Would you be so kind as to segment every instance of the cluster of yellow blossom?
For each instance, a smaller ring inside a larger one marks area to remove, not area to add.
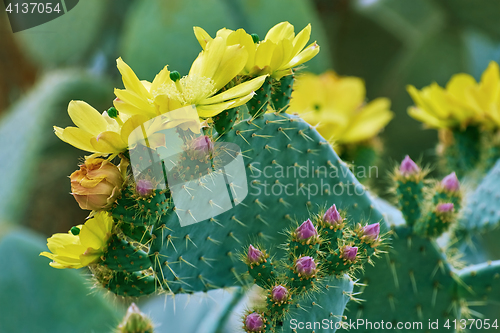
[[[152,82],[140,80],[133,71],[121,58],[117,58],[117,67],[121,74],[125,89],[115,89],[116,98],[113,103],[117,114],[100,113],[87,103],[80,101],[73,101],[69,104],[68,112],[76,127],[59,128],[54,126],[56,135],[62,140],[80,149],[100,155],[117,154],[126,150],[128,146],[128,137],[133,130],[148,120],[171,111],[190,105],[195,105],[200,118],[204,119],[212,117],[227,109],[243,105],[253,97],[255,91],[260,88],[268,76],[278,79],[285,75],[292,73],[292,68],[300,65],[314,57],[319,51],[319,47],[315,42],[304,49],[310,37],[311,28],[310,24],[295,36],[294,28],[289,22],[283,22],[271,28],[263,41],[256,41],[253,36],[241,29],[234,31],[227,29],[218,30],[216,38],[212,38],[201,28],[195,26],[194,31],[203,49],[194,61],[188,74],[182,78],[177,72],[170,72],[167,65],[156,76]],[[237,77],[241,77],[234,86],[228,89],[222,89]]]
[[[203,49],[194,61],[188,74],[182,78],[178,72],[170,72],[167,65],[158,73],[152,82],[140,80],[133,71],[121,58],[117,58],[117,65],[122,77],[124,89],[115,89],[116,98],[113,103],[113,107],[102,113],[83,101],[70,101],[68,108],[68,113],[76,127],[54,127],[55,133],[60,139],[82,150],[93,153],[70,177],[72,193],[82,209],[92,210],[91,217],[85,224],[74,227],[67,233],[54,235],[48,239],[49,251],[40,254],[53,260],[51,266],[58,268],[80,268],[97,262],[106,250],[107,242],[113,231],[114,220],[107,211],[119,195],[125,179],[128,160],[122,158],[122,164],[118,167],[110,162],[111,158],[125,151],[136,143],[136,129],[145,130],[149,141],[161,146],[162,139],[154,136],[159,130],[179,126],[187,126],[195,133],[200,133],[200,124],[195,116],[196,124],[188,117],[178,113],[185,107],[194,105],[200,119],[210,118],[225,110],[242,105],[249,101],[270,75],[275,80],[292,73],[292,68],[300,65],[314,57],[320,51],[316,42],[304,49],[310,37],[310,24],[295,37],[294,27],[287,22],[282,22],[271,29],[262,42],[242,29],[235,31],[224,29],[218,30],[216,38],[211,38],[202,28],[194,27],[195,34]],[[112,155],[106,160],[98,157]]]
[[[306,121],[315,126],[321,135],[326,139],[337,144],[358,143],[373,138],[383,129],[392,118],[393,114],[390,110],[390,100],[386,98],[378,98],[366,104],[366,94],[364,81],[356,77],[342,77],[330,70],[321,75],[317,75],[308,73],[300,75],[297,80],[290,104],[289,112],[296,112]]]
[[[482,75],[480,82],[476,81],[471,75],[463,73],[454,75],[444,89],[435,83],[425,87],[419,91],[412,85],[407,88],[416,105],[409,108],[408,112],[410,116],[422,122],[429,127],[439,129],[463,129],[470,125],[482,127],[486,129],[500,129],[500,75],[498,63],[492,61]]]

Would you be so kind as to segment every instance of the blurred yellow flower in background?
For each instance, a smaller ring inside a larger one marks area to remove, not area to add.
[[[292,74],[291,69],[300,65],[312,59],[319,51],[319,46],[315,42],[305,47],[310,38],[311,30],[311,24],[307,25],[299,34],[295,35],[294,28],[289,22],[281,22],[270,29],[266,35],[264,40],[258,42],[242,29],[234,31],[229,29],[222,29],[217,32],[216,38],[222,38],[226,40],[228,45],[242,45],[248,54],[248,58],[244,67],[240,74],[252,76],[266,75],[267,74],[278,80],[282,77],[286,75]],[[206,31],[199,27],[194,28],[196,37],[204,50],[209,49],[212,38]]]
[[[111,216],[108,212],[98,212],[93,217],[86,221],[84,225],[80,225],[72,228],[68,233],[61,233],[55,234],[46,240],[50,252],[41,252],[40,256],[44,256],[53,260],[49,265],[55,268],[81,268],[97,262],[107,247],[107,242],[110,237],[113,226],[113,220]]]
[[[428,127],[440,129],[449,129],[458,128],[463,129],[470,125],[482,125],[486,128],[500,127],[500,81],[499,68],[497,63],[492,61],[483,73],[479,83],[469,74],[462,73],[454,75],[447,84],[445,88],[440,87],[436,82],[423,88],[419,91],[413,85],[406,88],[417,106],[409,107],[408,112],[410,116],[422,122]]]
[[[390,109],[390,100],[386,98],[378,98],[365,104],[366,94],[364,80],[354,77],[341,77],[332,71],[328,71],[319,76],[311,73],[305,73],[299,76],[295,85],[295,90],[292,94],[289,112],[296,112],[306,121],[316,127],[319,133],[326,139],[337,144],[358,143],[373,138],[383,129],[394,116]]]

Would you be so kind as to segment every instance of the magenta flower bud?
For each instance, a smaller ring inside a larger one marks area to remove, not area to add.
[[[315,236],[319,235],[318,234],[313,224],[310,219],[308,219],[299,226],[296,230],[297,238],[300,240],[305,240],[311,237]]]
[[[261,315],[256,312],[254,312],[246,316],[245,321],[245,327],[248,331],[253,332],[259,332],[263,330],[264,326],[264,321]]]
[[[331,225],[336,225],[342,223],[343,219],[337,209],[335,204],[333,204],[325,213],[323,217],[324,221],[327,223]]]
[[[367,237],[367,238],[371,240],[375,240],[378,239],[380,232],[380,225],[379,223],[375,223],[373,224],[368,225],[364,227],[363,228],[363,235]]]
[[[357,253],[358,251],[358,247],[345,246],[343,249],[343,253],[342,258],[343,258],[350,261],[354,261],[356,258]]]
[[[456,192],[459,190],[460,184],[455,172],[453,172],[442,179],[441,184],[442,186],[446,191],[451,192]]]
[[[284,286],[280,285],[273,287],[272,292],[272,297],[273,301],[278,302],[283,302],[287,300],[288,296],[288,290]]]
[[[415,163],[407,154],[405,158],[401,163],[400,168],[399,170],[402,176],[408,177],[419,173],[420,169],[416,163]]]
[[[263,257],[263,253],[258,249],[250,245],[248,250],[248,254],[247,257],[249,262],[252,263],[258,263],[262,261]]]
[[[295,268],[297,272],[298,273],[302,276],[305,277],[309,277],[313,276],[316,272],[316,265],[313,258],[309,256],[305,256],[298,259],[297,260],[295,264]]]
[[[213,153],[214,147],[213,143],[209,136],[204,135],[193,140],[189,143],[189,147],[190,149],[193,153],[196,158],[201,159]]]
[[[437,212],[442,213],[446,213],[453,212],[454,208],[454,204],[452,203],[440,203],[442,204],[438,204],[436,208]]]
[[[136,190],[139,195],[143,197],[149,196],[152,194],[153,190],[153,185],[151,181],[142,179],[140,180],[138,180],[136,184]]]

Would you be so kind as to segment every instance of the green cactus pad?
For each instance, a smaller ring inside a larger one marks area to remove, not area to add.
[[[462,281],[457,285],[459,294],[467,303],[470,313],[481,314],[478,325],[473,324],[471,328],[467,332],[483,332],[488,331],[485,325],[487,318],[490,325],[496,320],[498,325],[500,325],[498,315],[500,312],[500,261],[495,261],[476,265],[465,268],[457,273]],[[490,328],[494,331],[496,329]]]
[[[286,333],[327,333],[331,333],[336,331],[335,325],[341,320],[347,303],[350,300],[354,285],[352,281],[346,276],[339,278],[332,276],[326,278],[322,281],[323,291],[316,293],[314,298],[309,298],[307,295],[296,304],[292,305],[289,310],[290,314],[283,323],[283,332]],[[307,322],[313,325],[317,322],[316,327],[307,327]],[[323,327],[321,323],[327,323]]]
[[[443,153],[446,171],[449,172],[455,171],[458,177],[461,178],[475,167],[480,158],[480,129],[476,126],[469,126],[464,130],[457,129],[452,132],[453,136],[452,142],[445,146]]]
[[[238,120],[241,120],[244,113],[241,106],[226,110],[214,117],[213,118],[215,130],[220,134],[223,134],[233,129],[234,126]]]
[[[248,110],[252,117],[257,118],[264,114],[267,110],[269,103],[271,99],[271,86],[272,78],[268,76],[265,81],[261,87],[256,92],[255,96],[251,100],[247,102]]]
[[[120,230],[122,231],[124,235],[134,241],[138,242],[142,244],[146,244],[152,239],[151,234],[150,227],[145,226],[140,224],[136,225],[133,223],[121,223],[119,226]]]
[[[407,224],[411,226],[420,218],[421,213],[421,209],[420,204],[423,200],[423,191],[424,185],[422,180],[418,181],[408,180],[406,179],[396,180],[396,191],[397,195],[398,205],[405,219]]]
[[[476,189],[467,199],[467,203],[463,210],[463,215],[459,222],[457,229],[466,230],[470,232],[486,232],[497,227],[500,223],[500,162],[499,160],[483,179]]]
[[[128,186],[122,193],[113,206],[111,211],[112,215],[118,223],[132,223],[135,225],[141,225],[141,224],[149,226],[154,224],[158,219],[158,218],[166,213],[169,207],[170,202],[165,191],[154,190],[150,196],[146,197],[140,197],[131,186]]]
[[[273,109],[280,113],[284,112],[288,109],[290,100],[292,99],[291,95],[293,91],[293,85],[295,80],[295,76],[296,75],[293,74],[282,77],[279,81],[275,81],[272,87],[272,93],[271,98]]]
[[[123,272],[114,272],[112,276],[106,278],[102,286],[117,295],[133,297],[137,297],[154,293],[157,289],[155,278],[151,275],[144,274],[140,272],[127,273]]]
[[[408,322],[423,322],[423,329],[412,329],[411,332],[428,332],[427,322],[439,319],[441,323],[448,319],[459,318],[460,312],[458,298],[455,291],[455,282],[452,271],[443,254],[435,242],[412,234],[412,228],[404,226],[393,227],[392,247],[375,266],[366,266],[364,275],[359,281],[367,286],[359,297],[367,301],[360,303],[351,302],[348,306],[350,319],[355,320],[359,318],[373,323],[383,321],[387,323]],[[355,332],[373,332],[373,328],[359,327]]]
[[[382,218],[363,189],[344,163],[339,159],[330,146],[311,126],[297,117],[281,114],[267,114],[250,122],[244,121],[235,126],[234,130],[224,135],[220,140],[237,144],[242,150],[248,187],[248,196],[233,208],[221,214],[198,223],[181,227],[178,215],[172,210],[155,225],[153,233],[156,237],[152,242],[150,255],[156,274],[164,280],[165,288],[177,292],[199,291],[230,286],[243,283],[240,275],[248,270],[246,265],[239,261],[238,254],[245,244],[257,242],[267,248],[284,243],[286,236],[280,233],[294,223],[308,219],[310,211],[326,208],[335,203],[339,209],[344,210],[352,221],[380,222]],[[195,202],[198,207],[211,198],[200,198]],[[187,216],[187,212],[179,211],[180,216]],[[277,253],[278,257],[283,257],[284,253]]]
[[[147,253],[141,250],[128,241],[118,238],[115,234],[109,239],[107,251],[103,254],[103,260],[101,264],[110,269],[118,271],[124,271],[133,272],[147,269],[152,266]]]
[[[419,219],[415,225],[415,233],[423,237],[438,237],[448,230],[455,219],[457,214],[451,213],[439,213],[434,210],[430,210],[420,219]]]
[[[248,271],[250,276],[254,278],[254,283],[264,288],[272,283],[275,278],[274,274],[273,264],[270,258],[266,261],[259,264],[253,264],[248,267]]]

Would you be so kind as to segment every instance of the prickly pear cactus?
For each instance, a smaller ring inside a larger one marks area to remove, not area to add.
[[[172,209],[154,226],[150,254],[156,274],[162,278],[166,289],[175,292],[198,291],[224,287],[239,283],[239,275],[246,269],[236,258],[237,250],[248,241],[257,241],[263,244],[282,244],[285,238],[279,233],[293,221],[303,219],[309,215],[309,211],[335,203],[351,215],[353,221],[379,222],[383,218],[374,208],[362,185],[356,180],[347,167],[336,155],[329,144],[308,124],[294,116],[270,113],[256,119],[249,119],[236,125],[233,130],[222,137],[223,142],[235,143],[241,148],[248,182],[248,196],[232,209],[222,214],[189,226],[180,227],[178,215]]]
[[[384,320],[383,330],[398,329],[414,332],[426,332],[432,329],[449,330],[458,332],[463,330],[460,323],[469,318],[490,319],[491,325],[496,318],[489,310],[498,302],[499,294],[494,289],[495,276],[499,276],[496,263],[466,268],[459,272],[455,267],[456,261],[451,253],[443,251],[436,242],[436,238],[443,234],[457,219],[452,201],[461,197],[457,178],[453,174],[448,176],[437,186],[428,187],[422,177],[419,181],[425,189],[423,201],[419,205],[422,209],[422,216],[412,225],[401,223],[401,215],[382,200],[377,206],[383,213],[387,213],[396,224],[391,227],[392,237],[391,248],[382,256],[386,259],[378,261],[376,266],[372,267],[367,266],[360,281],[367,286],[360,289],[364,303],[348,303],[348,308],[353,320],[359,319],[364,321],[355,328],[354,332],[373,332],[373,327],[368,322],[380,324]],[[412,167],[405,171],[412,171],[406,177],[415,177],[422,169]],[[435,328],[428,325],[436,322],[440,324]],[[398,181],[399,173],[393,181]],[[404,169],[405,161],[400,168]]]
[[[250,245],[242,260],[247,264],[249,274],[255,283],[265,290],[265,301],[247,312],[243,320],[243,326],[246,333],[259,331],[276,332],[282,327],[284,332],[309,331],[321,332],[334,331],[339,327],[344,307],[348,300],[353,299],[352,291],[354,275],[359,270],[363,270],[363,264],[380,254],[380,246],[385,242],[385,235],[380,235],[380,223],[353,227],[344,221],[346,214],[337,210],[335,204],[324,213],[312,216],[295,229],[293,228],[284,232],[287,236],[287,243],[282,245],[286,252],[282,261],[271,255],[262,246],[256,247]],[[315,314],[307,314],[307,309]],[[324,294],[330,299],[320,296]]]

